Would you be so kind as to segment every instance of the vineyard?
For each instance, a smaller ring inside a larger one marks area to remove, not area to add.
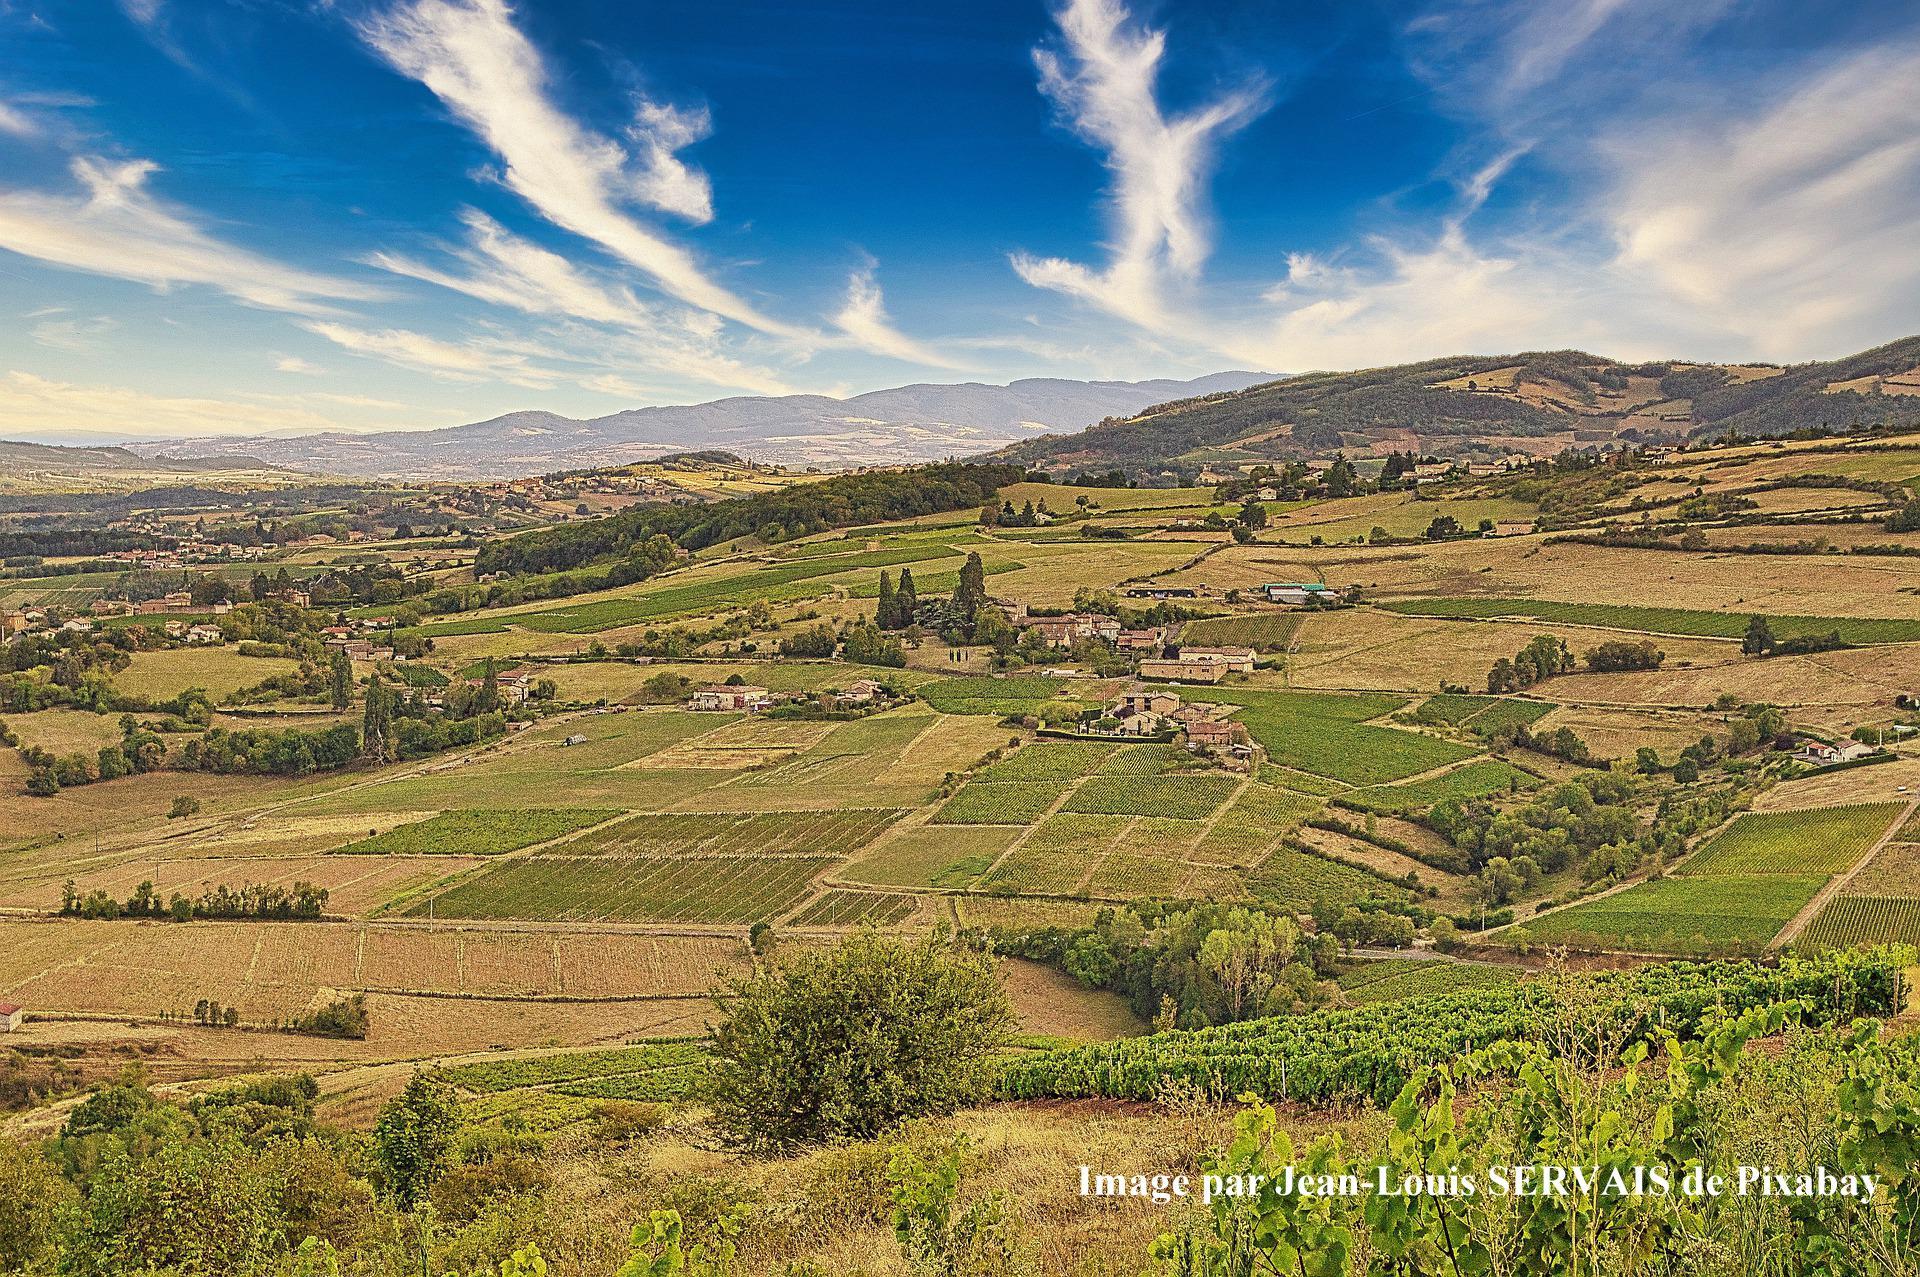
[[[1259,651],[1275,651],[1286,647],[1299,627],[1300,617],[1294,614],[1273,612],[1246,616],[1218,617],[1184,623],[1180,632],[1181,642],[1189,644],[1246,646]]]
[[[1002,716],[1033,713],[1042,705],[1055,699],[1061,688],[1060,681],[1041,675],[1025,675],[1004,678],[982,677],[966,677],[942,680],[918,688],[918,695],[935,709],[943,713]]]
[[[1006,825],[1030,824],[1054,805],[1061,792],[1058,784],[1034,781],[1007,781],[991,782],[976,780],[965,784],[933,816],[932,823],[959,825],[983,824]]]
[[[1287,847],[1281,847],[1270,855],[1252,875],[1249,884],[1252,894],[1261,900],[1298,912],[1306,911],[1319,901],[1348,901],[1369,898],[1406,898],[1405,889],[1388,885],[1374,875],[1355,867]]]
[[[1070,781],[1090,774],[1108,760],[1117,747],[1103,742],[1055,742],[1044,741],[1028,745],[982,769],[976,776],[981,781]]]
[[[703,1043],[688,1041],[461,1065],[439,1071],[442,1078],[464,1091],[478,1093],[484,1100],[468,1105],[470,1116],[482,1119],[504,1113],[520,1114],[530,1099],[560,1096],[578,1100],[680,1101],[696,1095],[707,1073],[707,1050]],[[592,1105],[561,1105],[559,1113],[577,1119],[592,1115]]]
[[[1367,964],[1341,977],[1339,983],[1349,1002],[1357,1005],[1475,990],[1510,986],[1523,977],[1517,968],[1476,963],[1413,959],[1387,959]]]
[[[1364,721],[1391,713],[1406,703],[1402,698],[1372,695],[1339,695],[1210,688],[1194,690],[1193,698],[1242,706],[1236,716],[1276,763],[1357,785],[1382,784],[1473,757],[1478,751],[1455,743],[1399,729],[1371,725]]]
[[[1738,639],[1744,635],[1749,618],[1747,613],[1509,598],[1435,598],[1393,601],[1380,604],[1384,609],[1408,615],[1484,620],[1517,617],[1542,621],[1692,637]],[[1902,643],[1920,639],[1920,620],[1781,615],[1767,616],[1771,631],[1780,639],[1837,632],[1846,644]]]
[[[1156,1100],[1172,1081],[1190,1082],[1219,1097],[1243,1094],[1316,1103],[1363,1099],[1384,1105],[1394,1097],[1414,1070],[1503,1040],[1622,1039],[1645,1036],[1658,1026],[1687,1037],[1711,1015],[1797,1000],[1812,1023],[1844,1023],[1859,1015],[1885,1015],[1899,1007],[1903,994],[1899,959],[1884,952],[1785,959],[1777,968],[1744,962],[1660,965],[1631,971],[1445,993],[1189,1031],[1177,1031],[1031,1055],[1012,1061],[1002,1076],[1001,1093],[1012,1099],[1096,1097],[1140,1101]]]
[[[1850,948],[1863,945],[1899,944],[1920,946],[1920,899],[1905,897],[1843,896],[1835,898],[1824,907],[1797,942],[1803,949]]]
[[[1685,875],[1835,874],[1848,870],[1879,838],[1905,806],[1898,802],[1743,814],[1698,849],[1676,872]]]
[[[1644,882],[1615,895],[1535,917],[1524,926],[1532,939],[1598,949],[1680,954],[1757,953],[1765,949],[1777,932],[1817,893],[1827,879],[1820,875],[1767,874],[1673,877]]]
[[[867,856],[841,870],[839,877],[852,881],[884,886],[915,887],[965,887],[982,875],[1022,832],[1016,827],[984,826],[926,826],[898,830],[874,845]]]
[[[1339,803],[1375,813],[1402,813],[1419,810],[1447,800],[1463,800],[1537,787],[1538,780],[1499,759],[1480,759],[1437,775],[1405,784],[1373,787],[1352,791],[1341,796]]]
[[[828,891],[802,909],[790,920],[793,926],[851,926],[864,924],[887,925],[900,923],[918,911],[920,898],[908,894],[857,891],[836,889]]]
[[[1097,776],[1082,783],[1064,805],[1067,811],[1088,814],[1159,816],[1183,819],[1200,819],[1211,814],[1233,794],[1239,782],[1222,775],[1175,775],[1148,777],[1127,777]]]
[[[679,813],[638,813],[564,844],[567,856],[594,855],[632,857],[745,854],[847,854],[868,844],[903,813],[897,809],[849,809],[819,812]]]
[[[382,834],[354,841],[337,849],[340,854],[369,855],[497,855],[542,843],[608,820],[619,814],[616,810],[584,808],[500,810],[474,809],[445,812],[426,820],[401,825]]]

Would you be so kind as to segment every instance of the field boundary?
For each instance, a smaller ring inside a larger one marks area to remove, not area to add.
[[[1894,837],[1914,815],[1916,808],[1920,808],[1920,799],[1909,800],[1903,810],[1891,821],[1878,839],[1860,855],[1846,873],[1833,875],[1805,906],[1778,931],[1769,943],[1770,950],[1792,944],[1825,908]]]

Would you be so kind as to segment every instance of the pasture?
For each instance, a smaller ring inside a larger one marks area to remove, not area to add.
[[[139,652],[134,654],[127,668],[113,676],[114,687],[125,694],[162,702],[191,687],[198,687],[208,692],[216,702],[225,700],[240,688],[256,684],[274,676],[296,672],[299,663],[289,659],[243,656],[232,646],[204,646]]]

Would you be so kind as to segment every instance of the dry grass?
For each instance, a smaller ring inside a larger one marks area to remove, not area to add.
[[[114,685],[126,694],[160,700],[168,699],[191,687],[201,687],[217,700],[223,700],[235,690],[299,668],[297,662],[285,659],[241,656],[233,647],[198,647],[136,653],[128,667],[114,677]]]
[[[1684,713],[1562,706],[1549,712],[1534,725],[1534,732],[1545,732],[1564,727],[1570,728],[1601,758],[1631,758],[1642,746],[1655,749],[1666,764],[1675,762],[1681,749],[1698,741],[1702,735],[1722,728],[1717,720]],[[1560,680],[1561,689],[1572,693],[1574,680]]]
[[[1550,634],[1564,639],[1577,654],[1613,636],[1591,629],[1542,623],[1457,621],[1405,616],[1372,609],[1302,614],[1287,668],[1289,684],[1296,687],[1412,691],[1432,691],[1444,684],[1483,687],[1488,669],[1499,658],[1510,657],[1535,635]],[[1722,663],[1734,659],[1729,645],[1705,640],[1663,639],[1660,644],[1673,662]],[[1584,680],[1564,683],[1564,694],[1585,697]]]
[[[1844,895],[1895,897],[1912,897],[1920,894],[1920,844],[1895,842],[1887,844],[1868,861],[1845,886]]]
[[[90,755],[101,748],[119,743],[122,737],[117,716],[70,709],[44,709],[32,713],[7,715],[4,720],[23,746],[37,748],[61,755],[78,752]]]

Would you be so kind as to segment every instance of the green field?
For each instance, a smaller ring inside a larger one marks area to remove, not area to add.
[[[372,855],[495,855],[538,844],[605,821],[618,814],[617,810],[585,808],[500,810],[474,809],[454,811],[396,827],[382,834],[352,842],[338,849],[339,854]]]
[[[1900,802],[1774,812],[1742,814],[1704,844],[1675,871],[1684,875],[1836,874],[1848,870],[1878,839],[1904,807]]]
[[[492,1093],[669,1068],[704,1062],[708,1053],[700,1043],[674,1042],[607,1050],[482,1062],[441,1069],[440,1078],[464,1090]]]
[[[1320,799],[1263,784],[1249,784],[1189,852],[1192,859],[1205,863],[1244,867],[1256,866],[1282,839],[1323,806]]]
[[[1340,801],[1372,812],[1399,813],[1418,810],[1449,799],[1462,800],[1538,786],[1539,781],[1499,759],[1479,759],[1440,774],[1407,784],[1370,787],[1351,791],[1341,796]]]
[[[900,547],[865,553],[820,557],[674,585],[672,576],[653,586],[643,584],[620,596],[513,613],[494,613],[427,623],[414,632],[430,637],[495,633],[514,626],[545,633],[589,633],[626,625],[681,616],[700,615],[761,600],[783,602],[816,596],[828,587],[819,579],[857,570],[896,566],[958,557],[959,552],[944,545]]]
[[[1022,832],[1016,827],[980,825],[968,826],[926,826],[897,832],[873,848],[868,856],[844,868],[838,876],[851,881],[901,887],[967,887],[977,880]]]
[[[1776,934],[1823,886],[1826,876],[1771,874],[1747,876],[1725,875],[1665,878],[1639,884],[1612,896],[1554,912],[1527,922],[1524,927],[1536,940],[1636,952],[1698,954],[1762,951]]]
[[[113,676],[113,686],[124,694],[162,702],[193,686],[205,690],[217,701],[223,701],[240,688],[257,684],[273,676],[297,672],[298,662],[287,659],[240,655],[235,648],[221,646],[200,646],[135,653],[127,667]]]
[[[1021,675],[1004,678],[980,676],[939,680],[917,689],[919,696],[941,713],[1001,716],[1033,713],[1042,705],[1055,699],[1063,689],[1063,681],[1042,675]]]
[[[1837,896],[1825,906],[1797,941],[1797,948],[1848,948],[1862,945],[1897,944],[1920,946],[1920,899],[1904,897],[1850,896]]]
[[[1117,747],[1103,742],[1061,742],[1041,741],[1026,746],[986,767],[975,775],[981,781],[1070,781],[1088,775],[1107,761]]]
[[[663,921],[742,924],[771,919],[791,908],[805,895],[814,876],[837,862],[830,857],[733,855],[635,858],[541,856],[498,863],[462,880],[435,898],[418,901],[407,914],[440,918]]]
[[[1345,695],[1207,688],[1189,691],[1190,699],[1240,705],[1238,717],[1275,763],[1358,785],[1381,784],[1472,757],[1478,752],[1465,746],[1404,730],[1370,725],[1363,720],[1388,714],[1405,704],[1404,698],[1378,695]]]
[[[1737,639],[1745,635],[1750,613],[1509,598],[1423,598],[1380,603],[1384,609],[1408,615],[1487,620],[1509,617],[1523,617],[1546,622],[1594,626],[1680,636]],[[1843,641],[1852,645],[1920,641],[1920,620],[1881,618],[1849,618],[1791,615],[1767,615],[1774,636],[1782,638],[1838,632]]]

